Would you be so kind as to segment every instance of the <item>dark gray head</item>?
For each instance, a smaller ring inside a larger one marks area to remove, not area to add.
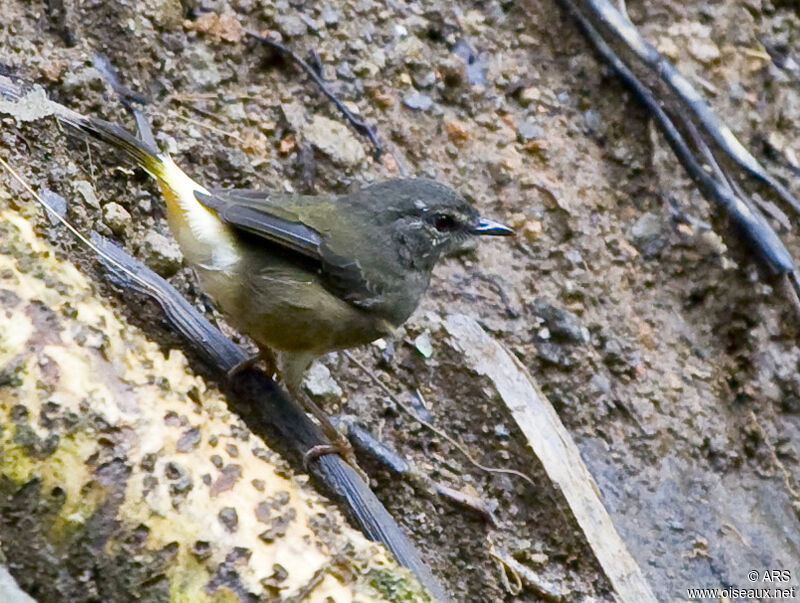
[[[513,235],[513,230],[497,222],[481,217],[475,208],[453,190],[445,185],[431,179],[394,179],[367,187],[358,194],[359,200],[371,205],[371,212],[379,222],[376,226],[390,231],[398,246],[398,251],[412,264],[424,269],[431,269],[441,254],[457,247],[474,235]]]

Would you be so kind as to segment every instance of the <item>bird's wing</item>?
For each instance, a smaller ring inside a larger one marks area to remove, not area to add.
[[[233,228],[250,233],[315,260],[322,261],[320,250],[323,243],[322,234],[304,223],[291,209],[280,205],[276,195],[260,191],[242,189],[218,190],[212,189],[208,195],[198,190],[195,194],[199,202],[208,208],[213,210],[222,221]]]
[[[319,263],[320,268],[319,275],[325,288],[334,295],[358,307],[366,309],[380,303],[383,297],[379,287],[367,280],[358,261],[334,251],[329,238],[322,228],[315,228],[307,223],[313,220],[314,203],[302,203],[309,198],[248,189],[213,189],[206,194],[197,191],[196,195],[201,204],[214,211],[223,222],[237,230],[249,233]]]

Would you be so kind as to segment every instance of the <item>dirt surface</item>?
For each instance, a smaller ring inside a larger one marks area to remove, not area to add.
[[[352,416],[436,478],[496,505],[497,527],[447,502],[428,498],[368,463],[379,494],[459,601],[534,601],[541,597],[527,585],[513,596],[489,550],[493,544],[568,591],[567,600],[611,599],[610,588],[558,493],[554,492],[501,404],[449,347],[439,322],[448,311],[470,313],[520,357],[538,379],[581,448],[616,524],[660,600],[685,599],[688,587],[749,586],[748,570],[789,569],[796,585],[800,555],[800,381],[796,323],[773,283],[762,279],[739,243],[703,226],[718,223],[708,205],[683,176],[641,109],[595,59],[571,22],[550,1],[394,3],[334,0],[328,2],[202,1],[194,8],[226,16],[187,21],[175,2],[67,2],[65,23],[46,11],[47,3],[5,0],[0,28],[0,61],[81,111],[131,123],[90,63],[92,50],[108,55],[126,85],[153,98],[151,112],[160,142],[188,172],[207,185],[333,192],[398,175],[395,160],[373,161],[367,140],[324,121],[341,117],[297,70],[241,36],[240,26],[277,32],[302,55],[315,49],[331,88],[372,124],[409,173],[441,179],[473,201],[483,214],[509,223],[520,232],[514,241],[486,241],[439,266],[428,296],[393,346],[372,345],[355,353],[407,401],[418,388],[435,423],[465,443],[481,463],[528,472],[537,488],[509,476],[493,476],[475,469],[453,447],[398,410],[341,354],[323,359],[345,394],[326,407]],[[797,193],[800,149],[800,16],[792,2],[764,1],[682,3],[672,0],[627,2],[632,21],[702,90],[744,143]],[[80,226],[114,237],[165,274],[202,308],[209,306],[171,246],[160,198],[146,176],[123,167],[104,150],[67,140],[51,122],[16,127],[4,120],[0,147],[36,186],[49,186],[69,199],[68,217]],[[152,318],[120,303],[120,310],[166,346],[176,343]],[[66,254],[92,272],[86,253],[41,221],[42,231],[58,238]],[[692,225],[677,224],[668,201],[693,218]],[[791,252],[800,256],[800,241],[794,233],[783,234]]]

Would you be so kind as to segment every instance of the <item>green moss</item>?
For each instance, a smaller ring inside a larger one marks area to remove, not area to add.
[[[367,574],[367,583],[378,592],[383,599],[396,603],[427,602],[433,601],[422,589],[420,585],[408,574],[404,574],[402,570],[394,569],[373,568]]]
[[[36,462],[25,451],[25,447],[15,442],[12,433],[14,429],[8,430],[3,431],[2,439],[0,439],[0,474],[4,476],[14,483],[20,485],[28,481],[32,473]]]
[[[211,595],[204,591],[201,585],[197,583],[193,584],[191,588],[185,588],[173,581],[170,590],[170,603],[241,603],[241,598],[231,590],[223,587],[218,589]],[[195,582],[195,577],[186,572],[185,577],[190,579]]]
[[[64,504],[51,525],[51,536],[58,540],[66,537],[80,527],[94,513],[104,496],[100,488],[82,487],[92,480],[84,461],[96,449],[97,443],[87,433],[79,431],[65,434],[56,439],[48,438],[40,440],[28,423],[19,423],[0,433],[0,474],[16,486],[21,486],[37,476],[46,492],[57,487],[64,490]]]
[[[199,562],[188,552],[185,539],[184,544],[178,556],[177,563],[166,570],[170,580],[170,603],[211,603],[232,601],[238,603],[239,598],[224,599],[217,594],[224,596],[224,593],[215,593],[213,597],[203,590],[210,577],[208,571],[204,565]]]

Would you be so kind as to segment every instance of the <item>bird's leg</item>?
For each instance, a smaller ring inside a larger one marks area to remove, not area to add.
[[[281,378],[292,396],[303,405],[304,409],[317,419],[325,436],[331,440],[330,444],[314,446],[307,451],[304,456],[304,465],[308,466],[308,462],[325,454],[339,454],[359,475],[365,482],[369,483],[367,475],[358,465],[354,450],[348,439],[331,423],[327,413],[318,406],[302,389],[302,381],[306,370],[315,356],[304,354],[293,354],[279,353],[278,359]]]
[[[358,465],[356,456],[352,445],[345,435],[340,432],[331,422],[327,413],[323,410],[306,395],[302,395],[301,400],[305,409],[317,419],[324,434],[331,440],[331,444],[318,445],[311,448],[304,454],[303,461],[306,466],[312,460],[326,454],[339,454],[359,475],[365,482],[369,484],[369,477]]]

